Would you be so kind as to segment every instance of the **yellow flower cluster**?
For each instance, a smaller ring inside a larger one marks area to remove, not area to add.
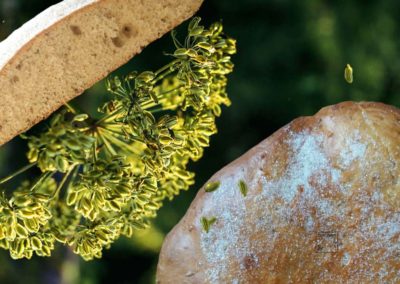
[[[12,258],[16,259],[25,257],[30,258],[34,252],[40,256],[49,256],[51,251],[54,247],[54,236],[49,231],[49,221],[52,216],[49,207],[50,199],[50,195],[46,193],[50,190],[55,190],[56,184],[53,179],[48,179],[40,184],[35,193],[30,191],[31,185],[26,182],[22,184],[20,188],[14,191],[12,199],[7,199],[4,192],[0,199],[0,222],[3,226],[0,226],[0,246],[10,251]]]
[[[209,146],[209,137],[217,132],[215,118],[221,114],[221,104],[230,105],[226,92],[227,76],[232,70],[231,55],[236,52],[235,41],[222,34],[222,24],[216,23],[207,29],[199,24],[200,18],[194,18],[189,25],[187,36],[181,44],[174,31],[172,35],[176,50],[170,55],[173,59],[170,63],[156,71],[134,72],[121,79],[116,77],[107,81],[107,89],[114,97],[98,109],[103,115],[98,120],[76,111],[70,106],[53,116],[47,131],[37,136],[24,136],[28,141],[29,150],[27,155],[30,163],[16,174],[37,165],[43,174],[33,183],[25,183],[9,197],[4,193],[0,200],[0,246],[9,250],[13,258],[30,258],[34,252],[41,256],[49,256],[56,241],[69,246],[86,260],[101,256],[103,248],[107,248],[121,235],[131,236],[135,230],[148,227],[148,219],[155,216],[165,198],[171,198],[194,183],[194,174],[186,169],[190,160],[195,161],[202,157],[204,147]],[[57,183],[54,178],[61,173],[63,177]],[[9,181],[8,177],[0,180],[0,184]]]

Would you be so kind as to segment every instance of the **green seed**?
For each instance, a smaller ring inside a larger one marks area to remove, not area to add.
[[[49,247],[45,246],[43,246],[42,249],[43,255],[46,256],[50,256],[51,252],[51,249]]]
[[[24,219],[23,221],[26,228],[29,232],[33,233],[38,231],[39,227],[39,225],[37,221],[36,222],[36,218],[32,218],[34,219]]]
[[[185,48],[179,48],[175,50],[174,55],[175,57],[179,58],[183,58],[187,56],[187,49]]]
[[[32,218],[36,216],[35,212],[31,211],[33,210],[25,209],[21,209],[23,210],[19,210],[19,212],[18,212],[21,217],[26,218]]]
[[[187,55],[190,57],[194,57],[198,56],[198,53],[193,49],[191,48],[187,50]]]
[[[67,242],[67,237],[61,235],[55,234],[54,236],[57,241],[64,244]]]
[[[145,208],[149,210],[155,210],[159,209],[160,206],[156,203],[154,202],[149,202],[149,203],[145,205]]]
[[[216,217],[212,217],[208,219],[205,217],[201,217],[200,221],[203,229],[206,233],[208,233],[211,226],[212,225],[217,221]]]
[[[27,229],[20,224],[18,222],[15,228],[16,232],[19,236],[24,238],[28,236],[28,234],[29,234]]]
[[[96,234],[96,235],[99,239],[105,243],[108,241],[108,237],[107,234],[106,234],[102,231],[98,231]]]
[[[131,223],[134,228],[137,229],[145,229],[146,227],[146,226],[143,222],[139,221],[134,221]]]
[[[32,199],[27,198],[29,197],[23,196],[17,196],[19,197],[15,197],[14,202],[17,206],[21,207],[25,207],[31,204],[32,204]]]
[[[345,80],[350,84],[353,82],[353,70],[351,66],[349,65],[351,64],[347,64],[345,68],[344,75]]]
[[[112,210],[118,212],[121,210],[121,206],[120,205],[117,201],[113,200],[111,200],[109,204]]]
[[[55,161],[57,168],[59,171],[64,173],[68,170],[69,164],[67,160],[61,156],[56,156]]]
[[[145,71],[141,73],[136,77],[136,80],[145,82],[149,82],[155,78],[155,74],[153,72],[149,71]]]
[[[200,146],[204,147],[208,147],[209,145],[209,141],[207,137],[202,136],[198,136],[196,139],[196,140],[199,144]]]
[[[206,42],[201,42],[196,45],[196,46],[200,48],[210,52],[210,53],[214,53],[216,49],[210,44]]]
[[[205,187],[205,191],[208,192],[212,192],[218,189],[220,185],[220,182],[218,181],[214,181],[216,182],[211,182],[206,185]]]
[[[189,35],[192,36],[197,36],[201,34],[204,30],[204,27],[202,26],[198,26],[190,30]]]
[[[81,145],[75,140],[71,139],[67,139],[63,141],[66,146],[72,150],[78,151],[81,150]]]
[[[28,160],[31,162],[36,162],[38,158],[39,152],[36,148],[32,148],[28,151],[27,156]]]
[[[125,196],[129,195],[131,191],[131,187],[127,184],[126,183],[123,183],[119,184],[116,188],[118,192],[119,192],[121,196]]]
[[[17,242],[15,250],[16,254],[17,252],[18,257],[22,257],[23,256],[23,252],[25,248],[24,243],[25,242],[20,241],[18,242]]]
[[[89,118],[90,117],[86,114],[79,114],[75,116],[74,115],[73,121],[78,121],[80,122],[85,120]]]
[[[160,135],[159,138],[160,143],[163,145],[168,145],[173,142],[173,139],[169,136]]]
[[[238,183],[241,194],[245,197],[247,195],[248,189],[247,185],[246,184],[243,180],[240,180],[239,183]]]
[[[190,172],[182,169],[177,169],[175,172],[176,176],[184,180],[187,180],[192,178],[193,176],[194,175]]]
[[[41,250],[42,248],[42,243],[38,237],[32,237],[31,242],[32,248],[35,250]]]
[[[201,18],[199,17],[193,17],[193,18],[190,22],[188,28],[189,33],[192,29],[193,29],[197,27],[201,20]]]

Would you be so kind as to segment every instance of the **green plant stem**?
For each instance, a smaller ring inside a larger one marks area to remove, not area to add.
[[[123,109],[121,108],[111,113],[104,116],[97,121],[95,122],[94,126],[98,126],[103,124],[102,123],[113,118],[118,115],[121,114],[121,113]]]
[[[174,60],[168,64],[164,66],[159,69],[154,73],[156,76],[156,77],[162,73],[164,71],[168,69],[180,61],[179,59],[176,59]]]
[[[166,77],[176,71],[174,70],[168,69],[170,70],[167,70],[163,73],[162,73],[156,77],[153,81],[154,81],[154,83],[158,82],[162,80]]]
[[[33,192],[34,190],[42,181],[51,176],[55,173],[53,172],[45,172],[43,173],[42,173],[38,180],[32,185],[29,191]]]
[[[106,148],[112,156],[118,155],[117,154],[117,152],[115,150],[103,134],[100,129],[97,129],[98,137],[103,141],[105,146],[106,146]]]
[[[65,103],[65,105],[73,114],[77,114],[77,110],[76,112],[75,108],[72,107],[69,103]]]
[[[67,173],[63,176],[63,178],[59,184],[56,190],[51,198],[52,199],[56,197],[59,193],[62,188],[70,175],[76,166],[75,165],[69,169]]]
[[[166,95],[175,92],[179,91],[182,87],[184,87],[185,86],[181,85],[177,87],[168,91],[166,91],[157,95],[157,96],[159,103],[155,103],[154,101],[144,102],[146,103],[141,103],[140,106],[141,108],[147,110],[147,109],[161,104],[162,106],[162,101],[166,99],[165,96]],[[179,105],[175,105],[176,107]]]
[[[169,75],[176,71],[177,67],[177,66],[174,65],[178,64],[181,60],[179,59],[175,59],[175,60],[165,66],[161,68],[155,72],[156,76],[153,80],[153,84],[162,80]]]
[[[31,168],[37,164],[37,162],[33,162],[35,163],[31,163],[23,167],[6,177],[1,179],[0,182],[0,184],[2,184],[13,178],[22,173],[26,171]]]
[[[168,107],[161,107],[147,110],[150,111],[148,112],[155,113],[168,110],[173,110],[177,108],[177,106],[176,105],[172,105]]]
[[[68,185],[67,190],[69,190],[69,189],[73,183],[76,178],[77,175],[80,167],[82,166],[78,164],[79,165],[75,166],[71,177],[70,181]]]
[[[184,88],[184,85],[180,85],[172,89],[161,93],[156,96],[159,98],[160,101],[163,97],[164,99],[164,96],[168,94],[176,91],[182,88],[183,86]]]
[[[130,147],[129,144],[128,144],[124,142],[118,138],[111,134],[103,133],[107,139],[108,140],[113,143],[120,148],[125,151],[130,153],[131,154],[137,155],[136,151],[135,153],[133,147]]]
[[[114,128],[112,124],[108,124],[107,127],[101,127],[101,129],[104,133],[104,131],[120,136],[115,138],[123,137],[124,135],[123,133],[116,131],[118,130],[113,130],[112,128],[120,129],[121,127],[117,125],[116,124]],[[144,143],[146,142],[142,139],[136,136],[132,136],[132,135],[128,138],[134,140],[138,142]],[[120,139],[122,143],[123,142],[120,138],[119,141]]]
[[[97,136],[95,132],[94,134],[95,140],[93,144],[93,162],[96,162],[97,160],[97,151],[98,145]]]

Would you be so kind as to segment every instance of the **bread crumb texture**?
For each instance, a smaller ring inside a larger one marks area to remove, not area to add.
[[[177,283],[400,283],[400,190],[399,185],[400,163],[400,113],[397,109],[378,103],[358,103],[347,102],[324,108],[314,116],[299,118],[283,128],[213,176],[210,180],[221,182],[218,190],[208,193],[201,189],[185,216],[167,237],[163,246],[158,267],[158,283],[173,283],[172,273]],[[208,232],[202,231],[199,221],[202,216],[214,216],[217,220]],[[240,180],[246,181],[248,194],[243,196],[236,186]]]
[[[148,44],[161,36],[194,14],[201,4],[200,0],[65,0],[41,13],[12,34],[0,44],[0,98],[0,145],[47,117],[62,105],[78,95],[137,54]]]

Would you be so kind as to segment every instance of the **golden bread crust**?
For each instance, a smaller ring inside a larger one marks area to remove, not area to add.
[[[323,108],[315,116],[298,118],[216,173],[209,181],[218,181],[222,184],[216,191],[208,193],[201,189],[184,217],[168,235],[163,245],[158,265],[157,280],[159,284],[176,283],[396,283],[400,280],[400,184],[398,179],[400,171],[400,113],[398,109],[379,103],[355,102],[345,102],[340,104]],[[201,217],[216,218],[208,233],[203,230],[200,221]],[[238,184],[241,179],[247,184],[248,192],[246,196],[241,195]]]

